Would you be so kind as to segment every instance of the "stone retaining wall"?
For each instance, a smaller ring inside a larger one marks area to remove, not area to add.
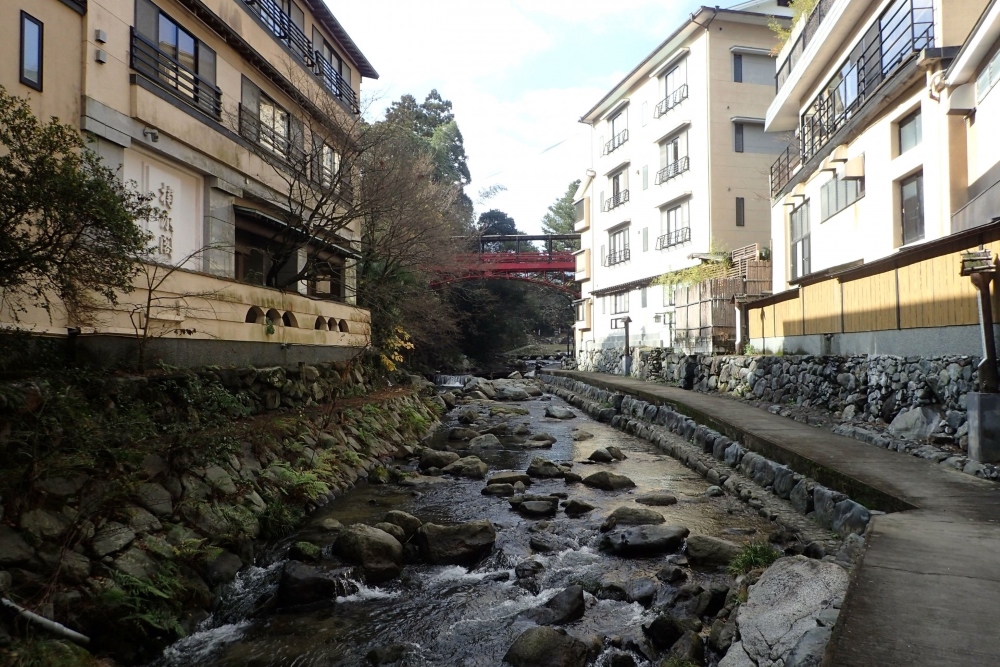
[[[659,406],[619,393],[599,388],[569,378],[544,375],[543,380],[552,392],[596,419],[647,440],[753,507],[761,509],[763,504],[750,485],[742,484],[728,472],[735,469],[779,498],[789,501],[796,510],[843,537],[852,533],[862,535],[866,529],[871,516],[869,510],[842,494],[827,488],[787,467],[748,450],[739,443],[665,406]],[[703,452],[719,463],[712,467],[694,453],[665,436],[668,430],[699,446]]]

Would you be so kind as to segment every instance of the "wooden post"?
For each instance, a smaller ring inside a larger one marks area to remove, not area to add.
[[[971,276],[972,283],[977,289],[979,316],[984,354],[983,359],[979,367],[979,391],[985,393],[998,393],[1000,386],[998,381],[996,348],[994,332],[990,285],[994,277],[994,273],[976,273]]]

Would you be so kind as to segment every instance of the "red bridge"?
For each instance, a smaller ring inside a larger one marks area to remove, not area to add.
[[[464,280],[502,279],[528,282],[556,289],[572,296],[579,294],[575,279],[576,263],[572,250],[553,250],[556,241],[566,242],[579,241],[580,234],[562,234],[558,235],[493,235],[468,238],[478,243],[478,251],[455,256],[452,266],[437,270],[441,277],[431,285],[439,285]],[[540,242],[545,249],[540,251],[534,242]]]

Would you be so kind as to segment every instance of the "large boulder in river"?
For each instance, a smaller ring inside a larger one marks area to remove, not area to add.
[[[515,641],[503,658],[504,662],[516,667],[583,667],[587,664],[588,654],[588,647],[586,643],[564,632],[545,626],[536,626],[524,631]]]
[[[689,561],[696,564],[706,564],[727,565],[739,554],[741,547],[734,543],[722,539],[701,535],[692,535],[687,538],[686,549]]]
[[[766,570],[750,591],[747,602],[740,607],[737,618],[741,641],[734,643],[718,667],[741,667],[745,665],[771,665],[777,657],[783,658],[792,652],[809,630],[817,628],[817,618],[838,606],[845,595],[848,583],[848,573],[838,565],[801,556],[779,559]]]
[[[487,485],[498,484],[514,484],[520,482],[527,486],[531,484],[531,479],[527,474],[514,471],[508,471],[506,472],[498,472],[491,476],[487,481]]]
[[[437,468],[439,469],[458,461],[460,457],[457,453],[449,451],[442,451],[426,449],[420,457],[419,468],[423,470],[431,468]]]
[[[470,440],[479,436],[479,432],[473,429],[465,427],[454,427],[448,430],[448,439],[451,440],[465,441]]]
[[[548,417],[562,420],[575,418],[576,415],[570,410],[562,406],[550,405],[545,407],[545,416]]]
[[[529,400],[531,397],[523,387],[511,385],[505,385],[499,389],[499,394],[498,399],[503,400],[520,401]]]
[[[617,507],[609,517],[615,520],[615,525],[651,525],[660,524],[665,522],[663,515],[656,511],[644,508],[630,507]]]
[[[474,479],[484,479],[488,470],[488,465],[476,456],[469,456],[457,460],[442,469],[442,473]]]
[[[615,459],[607,449],[601,448],[603,449],[598,449],[592,452],[588,458],[589,461],[600,463],[610,463],[615,461]]]
[[[526,471],[528,476],[540,478],[560,478],[565,475],[566,469],[553,461],[538,457],[534,457]]]
[[[472,449],[498,449],[502,447],[501,443],[497,437],[497,436],[491,433],[487,433],[474,437],[469,442],[469,447]]]
[[[463,388],[463,392],[467,394],[476,391],[480,392],[490,399],[497,399],[497,392],[492,382],[484,378],[478,377],[474,377],[467,382]]]
[[[519,618],[525,618],[534,622],[539,625],[559,625],[574,621],[584,616],[585,604],[582,585],[574,585],[567,588],[552,598],[542,606],[529,609],[519,614]]]
[[[601,471],[593,474],[583,479],[585,485],[604,490],[611,491],[635,487],[635,483],[628,477],[605,471]]]
[[[396,538],[382,530],[367,525],[355,524],[344,529],[334,544],[334,552],[346,561],[361,567],[367,581],[371,583],[382,583],[400,575],[403,563],[403,547]]]
[[[418,518],[408,513],[398,510],[391,510],[384,515],[383,521],[397,526],[403,529],[406,541],[411,539],[422,525],[422,521]]]
[[[357,584],[351,578],[353,568],[338,567],[331,569],[310,565],[295,560],[285,561],[277,591],[277,606],[288,608],[332,600],[338,596],[352,594],[358,590]]]
[[[496,539],[496,532],[492,524],[487,519],[460,524],[447,526],[425,523],[417,532],[416,540],[422,556],[429,564],[440,565],[472,565],[491,551]]]
[[[676,504],[677,500],[676,496],[665,492],[655,492],[639,496],[634,499],[636,503],[651,506],[667,506]]]
[[[604,535],[600,545],[601,549],[612,552],[616,555],[627,557],[656,555],[676,552],[680,549],[689,533],[688,528],[677,526],[667,526],[661,524],[655,525],[638,526],[614,530]]]

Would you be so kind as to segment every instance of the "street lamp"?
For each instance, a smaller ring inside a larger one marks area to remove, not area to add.
[[[979,391],[967,394],[967,411],[969,431],[968,456],[975,461],[992,463],[1000,462],[1000,396],[998,384],[997,361],[990,288],[997,273],[997,264],[991,251],[980,246],[979,249],[962,253],[960,275],[968,277],[977,290],[978,309],[983,350],[983,358],[978,367]]]
[[[625,336],[625,344],[623,360],[624,372],[624,376],[629,376],[631,371],[632,357],[630,353],[629,334],[629,326],[632,321],[630,317],[626,315],[621,321],[624,326]]]

